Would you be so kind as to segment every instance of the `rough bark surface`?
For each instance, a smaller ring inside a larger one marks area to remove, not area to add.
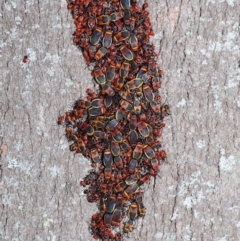
[[[159,240],[174,241],[180,240],[233,241],[240,240],[240,151],[240,108],[239,85],[240,77],[239,24],[240,0],[183,0],[147,1],[155,35],[152,39],[159,53],[158,61],[165,74],[163,78],[161,92],[163,100],[170,105],[172,115],[165,120],[167,125],[162,138],[164,148],[168,154],[166,162],[162,163],[158,177],[145,186],[145,204],[147,208],[146,217],[136,220],[134,232],[124,236],[125,241],[143,240],[155,241]],[[85,96],[85,88],[93,86],[89,70],[86,66],[81,53],[72,43],[73,23],[70,13],[66,10],[66,1],[3,0],[1,4],[1,32],[0,43],[1,51],[0,142],[1,151],[0,170],[0,240],[13,241],[47,241],[78,241],[93,240],[88,228],[91,215],[97,210],[96,205],[88,203],[78,182],[85,176],[90,168],[88,160],[78,155],[74,156],[69,150],[67,141],[64,136],[64,128],[56,125],[57,116],[71,106],[76,99]],[[26,65],[22,61],[24,55],[29,55],[29,61]]]

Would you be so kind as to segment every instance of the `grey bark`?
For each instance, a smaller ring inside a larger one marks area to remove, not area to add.
[[[149,10],[155,35],[152,39],[159,54],[158,61],[164,72],[161,90],[162,100],[171,106],[171,116],[166,119],[167,126],[162,135],[163,146],[167,153],[167,159],[162,165],[158,177],[145,186],[145,204],[147,208],[146,217],[136,220],[134,232],[124,236],[124,240],[176,241],[180,240],[233,241],[240,240],[240,163],[240,136],[239,132],[240,102],[239,92],[240,70],[239,37],[239,20],[240,4],[239,0],[216,0],[188,1],[165,0],[167,1],[149,1]],[[88,229],[91,215],[97,210],[96,205],[88,203],[78,182],[85,176],[90,168],[88,160],[78,155],[74,156],[68,149],[68,144],[64,136],[64,129],[56,125],[56,117],[68,109],[78,97],[85,97],[85,88],[93,86],[89,70],[85,65],[81,52],[72,44],[73,22],[64,1],[40,1],[6,0],[1,2],[1,57],[0,144],[1,148],[0,173],[0,194],[1,198],[0,215],[0,240],[51,241],[70,240],[74,241],[93,240]],[[22,61],[24,55],[29,55],[29,61],[26,65]]]

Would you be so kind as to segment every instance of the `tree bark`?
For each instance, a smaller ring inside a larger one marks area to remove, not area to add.
[[[148,1],[150,15],[155,35],[152,40],[156,47],[159,65],[164,72],[161,90],[162,100],[171,106],[171,116],[164,120],[167,126],[162,133],[163,146],[167,153],[167,160],[161,164],[161,169],[157,178],[144,187],[145,205],[147,209],[145,217],[136,220],[134,232],[124,236],[124,240],[174,241],[179,240],[234,241],[240,239],[240,178],[239,150],[240,146],[239,122],[240,112],[239,81],[240,81],[239,18],[240,7],[239,0],[224,0],[180,1],[174,0]],[[0,240],[50,241],[77,241],[93,240],[88,229],[91,215],[97,211],[96,204],[88,203],[78,182],[87,174],[90,167],[88,160],[69,151],[69,145],[64,136],[64,129],[56,124],[57,115],[65,112],[80,97],[85,97],[86,88],[94,86],[89,69],[85,64],[81,53],[72,42],[74,27],[71,15],[67,10],[65,0],[59,1],[15,1],[5,0],[1,5],[1,59],[0,142],[1,149],[0,172],[1,217],[0,222]],[[28,55],[28,63],[22,63],[24,55]]]

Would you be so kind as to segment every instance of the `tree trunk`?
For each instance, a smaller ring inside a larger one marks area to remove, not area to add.
[[[240,139],[239,128],[240,110],[239,83],[240,79],[239,22],[240,5],[238,0],[225,0],[179,1],[175,0],[157,1],[148,0],[150,16],[155,34],[152,40],[156,47],[159,65],[164,72],[161,90],[162,100],[171,106],[171,116],[164,120],[167,126],[162,133],[163,146],[167,153],[167,160],[161,164],[161,169],[157,178],[144,187],[145,205],[147,209],[145,217],[136,220],[134,232],[124,236],[124,240],[171,241],[178,240],[235,241],[240,239],[240,178],[240,151]],[[74,27],[71,15],[67,10],[65,0],[59,1],[15,1],[5,0],[1,5],[1,40],[2,56],[1,63],[0,138],[1,149],[0,172],[1,217],[0,222],[0,240],[50,241],[80,241],[93,240],[88,228],[92,214],[97,211],[96,204],[88,203],[79,182],[88,172],[90,168],[88,160],[69,151],[69,145],[64,135],[64,129],[56,124],[57,116],[70,108],[79,97],[84,97],[86,88],[94,86],[89,70],[86,66],[81,53],[72,42]],[[23,63],[24,55],[28,55],[28,63]]]

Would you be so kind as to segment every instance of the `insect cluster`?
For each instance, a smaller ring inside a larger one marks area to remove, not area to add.
[[[159,170],[160,163],[166,156],[165,151],[161,149],[161,143],[158,139],[161,135],[161,130],[165,125],[162,120],[170,113],[167,105],[161,105],[161,97],[158,91],[160,87],[162,72],[159,68],[155,59],[157,55],[154,51],[154,46],[148,42],[150,37],[154,35],[146,8],[149,4],[145,3],[140,9],[135,0],[69,0],[67,7],[71,11],[76,29],[74,33],[73,42],[81,49],[87,64],[93,66],[92,75],[94,80],[99,87],[98,93],[87,88],[87,100],[80,99],[75,102],[72,110],[67,111],[65,115],[58,118],[58,124],[64,124],[67,139],[71,142],[70,150],[76,153],[80,153],[91,160],[93,170],[79,183],[86,188],[84,192],[89,202],[98,202],[99,212],[92,216],[90,228],[94,238],[104,240],[122,240],[122,235],[120,231],[116,232],[123,218],[128,217],[123,225],[123,232],[127,233],[133,230],[134,219],[145,215],[142,186],[152,177],[156,176]]]

